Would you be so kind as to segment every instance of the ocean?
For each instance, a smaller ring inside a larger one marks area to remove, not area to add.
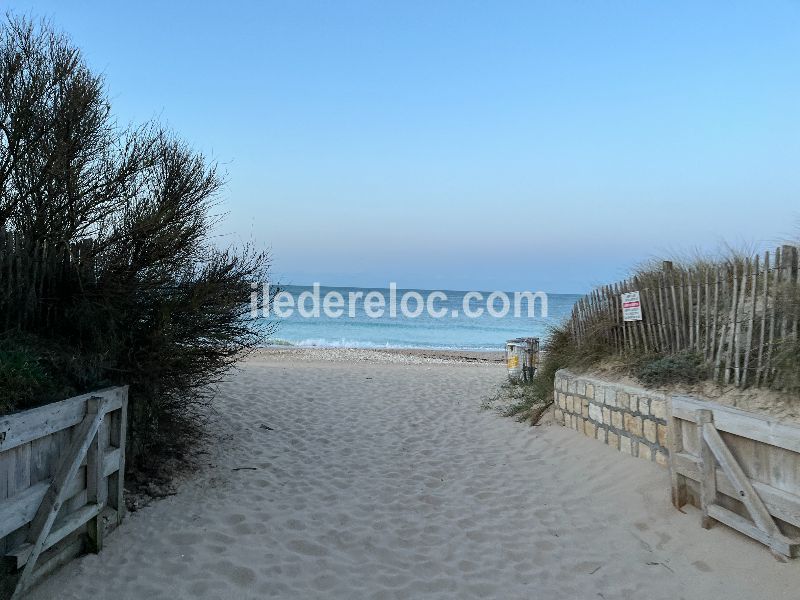
[[[503,315],[504,301],[496,292],[489,309],[489,292],[470,292],[443,290],[432,299],[430,290],[396,290],[395,315],[390,314],[392,289],[384,288],[318,287],[318,312],[314,312],[314,289],[310,286],[282,286],[282,316],[275,315],[276,305],[266,319],[278,326],[271,339],[271,344],[311,347],[390,348],[490,351],[503,349],[506,340],[518,337],[536,336],[546,338],[549,326],[561,322],[568,317],[573,305],[580,296],[567,294],[547,294],[547,316],[543,315],[542,297],[533,298],[533,317],[528,314],[529,298],[518,299],[519,309],[515,315],[515,293],[508,292],[508,311]],[[299,313],[298,302],[305,292],[304,316]],[[337,293],[344,301],[343,305],[337,302]],[[371,292],[368,305],[363,301]],[[383,298],[383,312],[379,298]],[[329,304],[323,303],[327,295]],[[405,306],[402,298],[407,295]],[[425,301],[418,304],[419,297]]]

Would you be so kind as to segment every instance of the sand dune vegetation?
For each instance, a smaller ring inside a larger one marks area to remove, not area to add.
[[[102,76],[92,72],[70,39],[47,23],[8,16],[0,31],[0,273],[0,410],[7,413],[111,384],[131,385],[130,450],[133,463],[150,461],[191,438],[203,414],[198,409],[209,401],[212,384],[245,352],[260,343],[267,332],[244,319],[252,282],[266,278],[268,255],[246,248],[219,248],[210,238],[217,218],[213,211],[224,179],[217,167],[167,128],[156,122],[124,127],[116,121]]]

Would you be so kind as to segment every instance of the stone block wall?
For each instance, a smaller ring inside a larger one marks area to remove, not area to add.
[[[585,376],[574,374],[566,370],[559,370],[555,377],[555,419],[557,423],[573,429],[613,447],[621,452],[666,466],[668,458],[667,439],[667,398],[665,394]]]

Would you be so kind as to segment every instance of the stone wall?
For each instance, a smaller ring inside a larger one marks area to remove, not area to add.
[[[667,398],[665,394],[585,376],[574,374],[566,370],[559,370],[555,377],[555,418],[557,423],[569,427],[609,445],[626,454],[656,462],[666,467],[668,458],[667,439]]]

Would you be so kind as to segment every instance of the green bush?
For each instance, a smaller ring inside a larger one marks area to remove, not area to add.
[[[646,359],[640,362],[634,369],[635,375],[645,386],[652,387],[674,384],[694,384],[707,378],[708,372],[704,359],[701,355],[693,352],[684,352],[673,355]]]
[[[0,389],[2,393],[0,397],[0,411],[5,412],[17,407],[26,407],[31,405],[39,398],[48,393],[54,385],[51,379],[42,367],[37,356],[23,351],[0,349]]]

